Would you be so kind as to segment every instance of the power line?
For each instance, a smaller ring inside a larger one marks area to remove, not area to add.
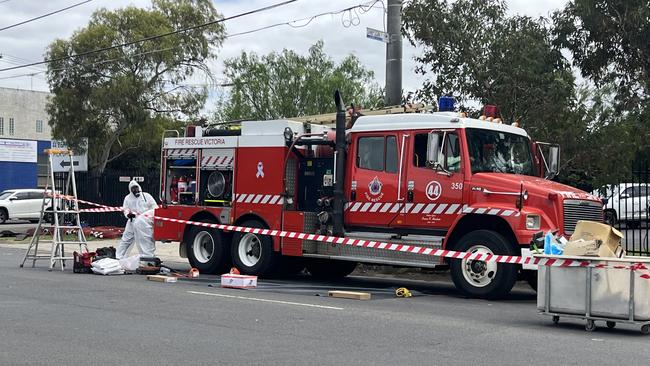
[[[97,65],[124,60],[132,57],[136,57],[161,52],[172,50],[174,48],[166,48],[164,49],[159,49],[140,53],[132,55],[129,57],[124,57],[104,60],[100,60],[95,62],[89,63],[84,64],[80,63],[74,66],[85,67]],[[46,70],[42,70],[37,72],[10,76],[6,77],[0,77],[0,80],[3,80],[15,78],[27,76],[34,76],[48,72]],[[64,71],[70,68],[60,68],[51,70],[52,71]]]
[[[92,1],[94,0],[85,0],[85,1],[78,3],[72,5],[46,14],[29,19],[18,23],[14,24],[1,28],[0,27],[0,31],[2,31],[22,25],[27,23],[47,17],[56,14],[70,9],[87,3]]]
[[[327,15],[345,14],[346,12],[358,9],[362,10],[361,14],[366,13],[378,3],[384,5],[382,0],[376,0],[360,4],[339,10],[320,13],[312,16],[288,21],[274,24],[246,31],[226,35],[224,38],[229,38],[249,34],[276,27],[286,25],[290,26],[293,28],[300,28],[308,26],[314,19]],[[119,61],[149,54],[170,50],[170,48],[159,50],[155,50],[132,55],[125,57],[99,61],[93,63],[83,64],[78,64],[75,66],[84,67],[91,66],[111,62]],[[4,80],[29,76],[34,76],[47,72],[43,70],[39,70],[39,72],[28,73],[4,77],[0,77],[0,80]],[[195,84],[192,86],[197,86],[201,85],[206,86],[213,86],[216,84]],[[307,23],[300,25],[293,25],[293,23],[301,22],[303,21],[307,21]],[[62,68],[60,69],[55,69],[52,71],[61,71],[67,68]],[[4,54],[19,60],[19,57]],[[22,59],[28,62],[30,60]]]
[[[327,15],[333,15],[342,14],[344,15],[348,12],[350,12],[350,19],[359,19],[358,14],[352,14],[352,10],[361,9],[361,13],[364,14],[372,8],[378,3],[384,4],[382,0],[375,0],[366,3],[360,4],[336,11],[325,12],[314,15],[313,16],[274,24],[246,31],[230,34],[228,34],[227,38],[248,34],[272,28],[280,26],[287,25],[293,28],[300,28],[308,26],[314,19]],[[347,21],[343,21],[343,24],[346,28],[352,25],[356,25],[360,24],[356,21],[349,20],[349,24]],[[293,23],[301,22],[303,21],[307,21],[307,23],[299,25],[293,25]]]
[[[246,12],[237,14],[233,16],[223,18],[209,22],[186,28],[180,29],[165,33],[147,37],[132,41],[127,42],[120,44],[93,50],[80,53],[75,55],[71,55],[58,58],[41,61],[23,65],[0,69],[0,72],[13,70],[33,66],[51,63],[84,56],[123,47],[139,43],[158,39],[172,35],[202,28],[234,19],[261,12],[269,10],[289,4],[299,0],[287,0],[282,2],[271,5]]]

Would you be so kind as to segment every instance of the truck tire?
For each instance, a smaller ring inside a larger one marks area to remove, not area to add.
[[[238,268],[241,274],[263,276],[273,274],[280,255],[273,250],[273,242],[270,236],[251,233],[236,232],[233,236],[231,251],[233,264]],[[246,220],[238,226],[256,228],[265,228],[264,224],[256,220]]]
[[[313,277],[324,279],[336,279],[345,277],[352,273],[357,266],[357,262],[344,261],[324,259],[309,259],[306,263],[306,268]]]
[[[197,226],[192,226],[189,230],[188,234],[187,247],[187,256],[191,266],[198,269],[200,273],[215,274],[226,273],[230,265],[228,254],[228,245],[224,241],[221,232],[215,229]]]
[[[515,284],[517,277],[517,266],[512,264],[454,259],[450,263],[452,279],[457,289],[467,296],[491,299],[500,298],[506,296]],[[503,236],[496,232],[488,230],[475,230],[462,237],[453,249],[462,252],[476,252],[501,255],[515,255],[515,251],[510,244]]]
[[[0,208],[0,224],[4,224],[8,219],[8,213],[6,209],[4,208]]]

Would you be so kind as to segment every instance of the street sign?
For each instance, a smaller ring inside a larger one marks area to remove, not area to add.
[[[68,172],[70,168],[70,157],[66,155],[52,155],[53,163],[53,172]],[[73,155],[72,158],[73,163],[75,172],[84,171],[88,171],[87,154],[87,149],[85,153],[81,155]],[[57,140],[51,140],[51,147],[55,149],[66,149],[68,148],[64,141]],[[87,148],[87,146],[87,139],[84,139],[84,143]]]
[[[119,176],[119,179],[118,177],[119,182],[127,182],[127,183],[133,180],[140,183],[145,181],[145,178],[142,176],[132,176],[134,177],[128,176]]]
[[[386,43],[389,43],[389,36],[387,32],[383,32],[383,31],[371,28],[367,28],[367,38],[368,38]]]

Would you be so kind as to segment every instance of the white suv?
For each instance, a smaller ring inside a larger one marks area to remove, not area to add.
[[[607,192],[600,196],[605,199],[604,212],[605,222],[610,225],[614,225],[619,222],[624,222],[635,226],[650,219],[649,205],[650,203],[650,185],[643,183],[623,183],[621,184],[608,186],[603,191]]]
[[[38,221],[40,217],[44,193],[44,189],[15,189],[11,190],[6,190],[0,193],[0,224],[1,224],[10,219],[23,219],[33,221]],[[50,200],[48,199],[46,207],[48,209],[51,205]]]

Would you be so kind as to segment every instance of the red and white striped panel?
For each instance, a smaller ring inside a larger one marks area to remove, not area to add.
[[[284,203],[284,198],[280,195],[275,195],[253,194],[236,194],[236,202],[241,203],[265,204],[274,205],[280,205]]]
[[[173,158],[177,159],[184,158],[192,158],[196,157],[197,149],[166,149],[168,159],[169,158]]]
[[[346,204],[346,211],[351,212],[376,213],[396,213],[400,212],[408,214],[418,214],[425,215],[429,214],[442,215],[452,215],[467,214],[471,213],[480,214],[497,215],[506,217],[511,216],[520,216],[519,211],[494,208],[472,208],[466,205],[462,206],[459,204],[414,203],[372,202],[351,202]]]
[[[223,168],[232,167],[234,163],[234,149],[206,149],[202,151],[201,166],[203,168]]]

